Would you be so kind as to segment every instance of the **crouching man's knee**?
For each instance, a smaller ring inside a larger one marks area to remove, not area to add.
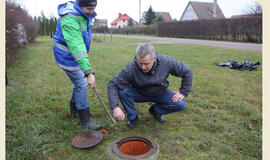
[[[121,98],[126,97],[129,95],[128,92],[128,90],[126,89],[122,89],[124,90],[121,90],[117,93],[119,93],[119,97]]]
[[[185,109],[186,108],[186,104],[184,99],[182,100],[177,103],[177,107],[175,107],[179,110],[177,111],[181,111]]]

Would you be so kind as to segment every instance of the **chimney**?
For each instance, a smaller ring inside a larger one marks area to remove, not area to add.
[[[217,17],[217,13],[216,12],[217,8],[216,10],[217,6],[217,0],[214,0],[212,11],[212,15],[213,17]]]
[[[119,13],[119,19],[121,17],[121,13]]]

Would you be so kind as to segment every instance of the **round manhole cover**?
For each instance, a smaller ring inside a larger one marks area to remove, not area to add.
[[[73,138],[71,142],[72,145],[77,148],[87,148],[92,147],[98,144],[102,141],[103,137],[103,134],[99,132],[95,131],[86,131],[88,132],[84,132],[80,133]]]

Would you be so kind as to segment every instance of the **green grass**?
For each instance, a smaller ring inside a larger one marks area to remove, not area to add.
[[[77,149],[71,146],[72,137],[83,131],[79,128],[79,120],[66,117],[65,113],[69,111],[69,102],[72,90],[72,84],[62,70],[56,65],[48,37],[39,37],[36,41],[20,51],[14,62],[7,66],[6,71],[8,76],[9,84],[6,88],[6,159],[12,160],[23,159],[29,160],[54,158],[56,160],[97,160],[102,159],[106,160],[105,149],[112,141],[124,136],[134,134],[140,134],[151,137],[160,145],[160,160],[176,160],[180,159],[191,160],[206,160],[210,159],[227,160],[249,160],[262,159],[262,65],[252,71],[240,71],[216,66],[215,63],[233,60],[241,63],[245,60],[262,62],[262,52],[183,44],[153,44],[157,51],[171,56],[182,61],[193,69],[194,77],[192,90],[188,98],[186,98],[187,108],[181,112],[165,115],[167,122],[163,124],[157,123],[147,111],[150,105],[146,103],[135,104],[139,114],[139,124],[133,129],[128,128],[125,120],[113,125],[107,116],[102,106],[92,89],[88,90],[88,101],[91,106],[91,117],[93,121],[101,123],[111,134],[105,134],[102,142],[94,148],[86,149]],[[137,45],[141,40],[121,38],[113,38],[112,44],[109,37],[96,37],[97,40],[93,41],[90,56],[90,61],[96,73],[97,88],[108,107],[107,90],[107,84],[127,63],[133,59]],[[170,75],[169,79],[170,83],[169,89],[178,90],[181,80]]]

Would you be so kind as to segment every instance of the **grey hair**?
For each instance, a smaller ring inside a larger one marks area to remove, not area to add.
[[[151,59],[153,59],[155,55],[155,50],[153,46],[150,44],[144,43],[142,44],[141,44],[137,47],[136,52],[136,57],[139,56],[140,58],[144,58],[145,56],[150,55],[151,57]]]

